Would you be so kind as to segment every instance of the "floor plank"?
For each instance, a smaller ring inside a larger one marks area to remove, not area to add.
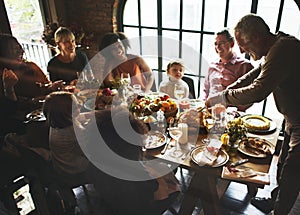
[[[221,203],[222,211],[224,215],[266,215],[259,210],[250,203],[250,197],[247,193],[247,187],[246,185],[234,182],[231,182],[227,190],[221,199]],[[75,190],[79,206],[84,215],[93,215],[100,214],[97,211],[98,204],[95,192],[92,186],[89,186],[88,189],[91,195],[90,198],[90,202],[87,202],[87,199],[83,192],[82,188],[76,188]],[[271,179],[271,184],[263,188],[265,189],[258,189],[258,192],[256,196],[265,197],[269,197],[271,191],[276,185],[276,169],[277,157],[274,157],[271,167],[270,171]],[[184,193],[193,173],[190,172],[184,169],[179,168],[176,174],[176,176],[180,181],[183,193]],[[300,194],[296,203],[290,214],[291,215],[295,215],[300,214]],[[173,205],[173,208],[178,211],[183,195],[182,193]],[[199,215],[201,211],[201,202],[200,199],[192,215]],[[171,211],[167,211],[162,215],[172,215]]]

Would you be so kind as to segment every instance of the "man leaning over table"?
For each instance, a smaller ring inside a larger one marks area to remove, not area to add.
[[[207,99],[206,104],[208,107],[221,102],[227,105],[245,105],[262,101],[271,93],[273,93],[276,105],[280,113],[282,113],[286,122],[285,131],[288,137],[282,147],[277,173],[278,185],[272,192],[272,197],[270,200],[262,199],[252,199],[252,203],[260,209],[266,212],[270,212],[274,205],[274,215],[283,215],[288,214],[297,198],[299,192],[300,182],[300,119],[299,110],[300,96],[296,93],[300,91],[300,59],[299,55],[300,49],[300,42],[297,38],[281,32],[275,34],[271,33],[269,28],[262,18],[253,14],[250,14],[243,17],[237,24],[234,29],[235,37],[241,51],[249,54],[255,61],[265,57],[264,61],[259,68],[251,71],[245,76],[240,79],[229,88],[214,96]],[[268,205],[264,204],[266,202],[271,203]],[[264,207],[269,206],[269,208]]]

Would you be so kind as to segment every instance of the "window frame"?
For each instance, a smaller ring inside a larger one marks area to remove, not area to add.
[[[202,65],[203,55],[202,57],[203,49],[203,39],[205,35],[213,35],[216,33],[212,31],[204,31],[205,4],[209,0],[202,0],[201,28],[202,29],[189,30],[191,29],[182,29],[182,22],[183,6],[184,0],[180,0],[180,23],[178,29],[174,28],[164,28],[162,25],[162,0],[157,0],[157,24],[156,28],[141,25],[141,0],[136,0],[138,5],[138,26],[128,24],[124,24],[124,20],[123,19],[126,0],[120,0],[118,3],[117,22],[118,23],[117,28],[118,31],[124,31],[124,28],[137,28],[139,33],[140,39],[142,35],[142,29],[156,29],[158,37],[162,36],[162,32],[165,30],[174,31],[179,31],[179,39],[180,43],[179,48],[179,59],[182,55],[182,36],[184,32],[196,33],[200,34],[199,61],[199,70],[196,75],[194,74],[184,74],[187,76],[191,76],[197,82],[195,90],[196,90],[196,96],[199,96],[201,91],[201,81],[203,81],[205,77],[204,72],[200,70],[202,70]],[[276,27],[275,32],[279,31],[284,7],[284,0],[279,0],[280,4],[278,10]],[[158,57],[158,68],[152,68],[153,70],[158,72],[158,83],[164,79],[162,73],[164,70],[162,63],[162,57]],[[229,9],[231,0],[225,0],[224,19],[224,28],[228,27]],[[249,13],[257,14],[258,4],[258,0],[251,0],[251,7]],[[261,114],[265,116],[267,104],[267,98],[263,102],[262,107]],[[162,56],[161,44],[158,44],[158,56]],[[141,48],[139,54],[142,55],[142,42],[140,41]],[[244,56],[248,59],[250,59],[248,55]]]

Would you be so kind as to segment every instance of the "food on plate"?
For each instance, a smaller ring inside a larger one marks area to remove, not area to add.
[[[116,89],[104,88],[102,91],[102,95],[105,96],[113,96],[117,94],[117,90]]]
[[[241,117],[241,118],[244,124],[248,129],[259,130],[268,130],[270,127],[270,120],[267,118],[263,116],[257,115],[248,115]]]
[[[153,123],[157,121],[156,118],[150,115],[151,116],[146,116],[143,121],[145,122],[143,123]]]
[[[95,103],[96,109],[104,109],[102,108],[106,105],[111,105],[114,98],[117,94],[119,92],[115,89],[106,88],[102,90],[98,90]]]
[[[205,111],[199,111],[196,109],[191,109],[189,110],[184,112],[180,114],[179,119],[178,117],[178,122],[182,123],[186,123],[189,125],[187,126],[196,127],[205,127],[205,121],[207,117],[209,117],[208,113]]]
[[[170,116],[174,116],[176,115],[178,110],[176,102],[167,95],[165,95],[154,97],[153,96],[149,97],[146,95],[139,95],[135,98],[134,98],[129,108],[129,110],[138,116],[148,116],[161,110],[163,111],[166,117],[166,118]]]
[[[258,138],[250,137],[243,140],[242,140],[247,150],[257,155],[262,154],[271,154],[273,153],[273,149],[270,146],[266,140]]]

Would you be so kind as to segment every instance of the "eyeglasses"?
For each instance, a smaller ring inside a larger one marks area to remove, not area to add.
[[[230,41],[221,41],[219,42],[215,42],[214,45],[217,46],[223,46]]]

